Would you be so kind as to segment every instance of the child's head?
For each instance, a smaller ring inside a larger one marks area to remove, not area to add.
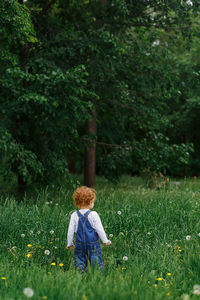
[[[94,189],[86,187],[87,186],[83,186],[76,189],[73,195],[74,202],[77,207],[89,207],[93,208],[93,205],[96,198],[96,191]]]

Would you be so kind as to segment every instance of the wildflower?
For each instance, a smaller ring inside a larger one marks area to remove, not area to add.
[[[198,233],[199,238],[200,237],[200,233]]]
[[[32,245],[30,244],[28,244],[27,247],[32,247]]]
[[[42,231],[37,231],[38,236],[41,232]]]
[[[51,263],[52,266],[56,266],[56,263],[54,262]]]
[[[87,299],[87,297],[84,293],[82,296],[82,298],[83,300]]]
[[[12,248],[13,250],[17,250],[15,249],[18,247],[14,246]]]
[[[24,295],[28,297],[29,298],[31,298],[33,296],[34,292],[31,288],[28,287],[23,290]]]
[[[1,277],[2,280],[6,280],[6,277]]]
[[[47,256],[48,254],[49,256],[50,252],[49,250],[45,250],[44,252]]]
[[[151,235],[151,232],[147,232],[148,235]]]
[[[157,281],[162,281],[164,279],[162,278],[157,278]]]
[[[59,266],[61,267],[65,264],[62,263],[60,263]]]
[[[117,214],[120,215],[121,215],[121,211],[118,211]]]
[[[200,285],[198,284],[197,284],[193,286],[193,294],[196,295],[200,295]]]
[[[154,47],[159,45],[161,43],[159,42],[161,41],[157,40],[153,42],[152,45]]]
[[[123,258],[124,261],[127,261],[128,259],[127,255],[126,257],[125,255]]]
[[[30,232],[30,235],[33,235],[33,230],[30,230],[29,234]]]
[[[109,237],[112,238],[113,236],[113,234],[109,234]]]
[[[54,234],[54,230],[52,230],[51,229],[50,234]]]
[[[171,273],[167,273],[168,277],[169,276],[173,275]]]
[[[46,205],[49,205],[49,202],[45,202]]]
[[[170,292],[169,293],[168,291],[167,296],[170,296]]]
[[[191,238],[190,234],[189,236],[188,234],[186,237],[186,240],[190,240]]]
[[[24,238],[25,236],[25,234],[21,234],[21,237]]]
[[[60,204],[57,203],[54,205],[58,206]]]
[[[29,252],[26,256],[29,258],[32,256]]]
[[[186,3],[187,5],[192,6],[193,6],[193,2],[191,0],[187,0]]]

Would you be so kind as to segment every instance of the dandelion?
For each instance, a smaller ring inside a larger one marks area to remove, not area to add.
[[[199,238],[200,237],[200,233],[198,233]]]
[[[88,299],[86,298],[88,297],[84,294],[83,293],[82,298],[84,300]]]
[[[32,247],[32,245],[30,244],[28,244],[27,247]]]
[[[37,234],[40,235],[41,231],[37,231]]]
[[[26,256],[29,258],[32,256],[29,252]]]
[[[162,278],[157,278],[157,281],[162,281],[164,279]]]
[[[124,261],[127,261],[128,259],[127,255],[126,257],[125,255],[123,258]]]
[[[170,296],[170,292],[169,293],[168,291],[167,296]]]
[[[62,263],[60,263],[59,266],[61,267],[65,264]]]
[[[6,277],[1,277],[2,280],[6,280]]]
[[[49,202],[45,202],[46,205],[49,205]]]
[[[189,236],[188,234],[186,237],[186,240],[190,240],[191,238],[190,234]]]
[[[24,295],[28,297],[29,298],[30,298],[34,295],[34,291],[30,288],[28,287],[23,290]]]
[[[49,250],[45,250],[44,252],[47,256],[48,254],[49,256],[50,252]]]
[[[197,284],[193,286],[193,294],[198,296],[199,294],[200,296],[200,285],[198,284]]]
[[[151,232],[147,232],[147,235],[151,235]]]
[[[23,239],[25,236],[25,234],[22,233],[21,236]]]
[[[117,214],[120,215],[121,215],[121,211],[118,211]]]
[[[34,231],[33,233],[33,230],[30,230],[29,234],[30,232],[30,235],[33,235]]]
[[[171,273],[167,273],[168,276],[171,276],[173,274]]]
[[[56,266],[56,263],[54,262],[51,263],[52,266]]]
[[[51,229],[50,234],[54,234],[54,230],[52,230]]]
[[[60,204],[57,203],[54,205],[58,206]]]
[[[113,236],[113,234],[109,234],[109,237],[112,238]]]

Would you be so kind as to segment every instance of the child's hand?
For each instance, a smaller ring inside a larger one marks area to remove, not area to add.
[[[111,241],[109,239],[107,243],[104,243],[105,246],[109,246],[111,243]]]
[[[67,246],[66,249],[69,250],[70,250],[76,246],[72,245],[71,246]]]

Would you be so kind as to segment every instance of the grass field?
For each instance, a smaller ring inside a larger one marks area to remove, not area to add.
[[[35,197],[30,197],[20,204],[11,197],[2,197],[0,205],[0,300],[27,299],[23,292],[25,288],[31,288],[34,293],[31,299],[69,299],[90,300],[139,299],[143,300],[160,299],[200,299],[200,256],[200,179],[192,179],[170,182],[168,187],[158,190],[148,188],[140,178],[123,177],[120,183],[114,186],[99,177],[97,181],[97,198],[94,209],[99,213],[107,235],[112,241],[112,245],[108,247],[102,246],[102,252],[105,268],[103,274],[96,270],[89,269],[87,274],[83,276],[74,270],[73,261],[73,251],[65,250],[66,244],[67,232],[70,215],[75,209],[71,198],[73,191],[63,188],[56,192],[52,192],[48,189],[41,192]],[[50,255],[44,254],[45,250],[50,250]]]

